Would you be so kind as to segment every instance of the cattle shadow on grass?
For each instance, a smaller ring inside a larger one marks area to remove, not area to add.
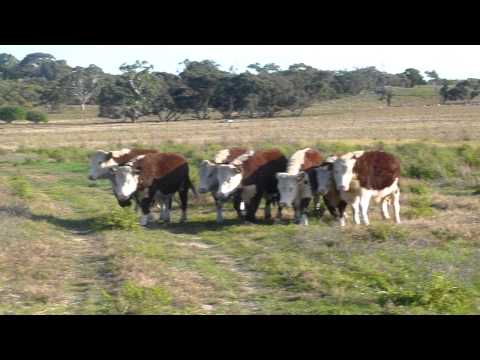
[[[169,232],[173,234],[181,234],[196,235],[202,232],[206,231],[210,231],[223,230],[235,225],[256,226],[270,226],[274,224],[273,221],[269,221],[259,220],[254,224],[237,219],[225,219],[223,223],[218,223],[214,220],[200,220],[188,221],[184,223],[179,223],[159,224],[157,223],[148,225],[148,228],[152,230],[159,229]]]
[[[93,217],[78,219],[66,219],[50,215],[38,215],[31,212],[27,207],[14,205],[15,206],[0,206],[0,215],[5,215],[15,217],[19,217],[39,222],[44,221],[57,227],[61,227],[68,231],[75,233],[81,233],[85,234],[94,233],[109,229],[108,225],[103,225],[98,221],[99,217]]]

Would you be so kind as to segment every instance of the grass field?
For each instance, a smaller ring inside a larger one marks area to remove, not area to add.
[[[321,104],[307,111],[304,117],[243,121],[228,125],[215,120],[172,123],[100,124],[100,119],[54,119],[51,124],[34,126],[24,124],[0,126],[0,313],[7,314],[480,314],[480,176],[479,109],[475,106],[425,106],[419,97],[409,105],[387,108],[372,99],[360,97]],[[188,224],[179,225],[178,205],[174,204],[173,223],[169,225],[155,224],[143,229],[137,225],[138,217],[131,209],[120,209],[114,200],[107,181],[87,181],[88,154],[97,147],[112,149],[135,144],[183,153],[192,165],[193,178],[198,184],[196,165],[226,144],[250,144],[259,147],[278,146],[288,155],[301,146],[314,146],[326,153],[362,148],[383,148],[399,156],[402,162],[401,225],[381,220],[379,206],[371,205],[371,227],[349,225],[341,230],[328,214],[320,220],[310,216],[310,227],[300,227],[287,220],[280,224],[260,222],[256,225],[241,224],[235,218],[231,205],[226,205],[226,224],[216,225],[212,201],[206,196],[190,203]]]

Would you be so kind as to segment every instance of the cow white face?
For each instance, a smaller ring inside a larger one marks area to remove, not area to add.
[[[203,160],[200,166],[199,173],[200,180],[199,189],[199,193],[205,193],[210,191],[214,191],[218,188],[217,169],[217,165],[207,160]]]
[[[241,169],[233,165],[222,164],[217,166],[217,176],[219,187],[219,189],[217,193],[217,197],[221,199],[225,199],[229,197],[240,185],[243,178],[242,174]]]
[[[293,206],[293,203],[297,197],[299,190],[299,184],[304,180],[305,176],[305,172],[301,172],[298,174],[293,175],[286,173],[276,173],[277,183],[277,187],[279,191],[280,195],[280,205],[283,207],[289,207]]]
[[[322,165],[324,166],[317,167],[315,170],[316,177],[317,181],[317,192],[323,195],[327,194],[332,187],[334,186],[333,173],[333,166],[331,165]]]
[[[338,190],[343,191],[349,191],[351,182],[353,178],[353,169],[355,164],[357,160],[363,153],[363,151],[358,151],[349,153],[342,156],[335,161],[333,167],[334,173],[334,177],[336,184]]]
[[[138,180],[139,176],[137,170],[130,166],[117,166],[110,169],[110,172],[113,176],[113,190],[115,195],[119,201],[126,201],[130,199],[137,189],[138,185]]]
[[[91,158],[90,169],[88,179],[93,180],[101,179],[102,178],[106,178],[109,174],[109,170],[114,166],[118,164],[113,160],[111,152],[107,152],[102,150],[97,150]]]

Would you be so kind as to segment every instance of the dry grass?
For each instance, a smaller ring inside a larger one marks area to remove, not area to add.
[[[154,145],[170,141],[181,143],[196,144],[212,143],[227,144],[253,143],[264,140],[273,140],[284,143],[304,141],[309,142],[345,140],[354,140],[359,143],[380,140],[386,142],[425,140],[440,142],[472,142],[480,139],[480,106],[442,106],[408,105],[386,107],[374,99],[368,97],[364,99],[346,99],[331,101],[319,104],[306,111],[303,117],[285,117],[270,119],[239,120],[231,124],[226,124],[219,120],[195,120],[167,123],[159,123],[153,118],[135,124],[129,123],[107,121],[103,119],[89,119],[82,121],[72,119],[58,120],[44,125],[14,124],[0,126],[0,149],[15,149],[19,147],[41,147],[78,146],[89,148],[130,145],[136,143]]]

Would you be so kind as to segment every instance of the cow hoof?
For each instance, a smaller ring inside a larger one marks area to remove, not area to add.
[[[148,216],[142,216],[140,219],[140,225],[142,226],[146,226],[148,223]]]

